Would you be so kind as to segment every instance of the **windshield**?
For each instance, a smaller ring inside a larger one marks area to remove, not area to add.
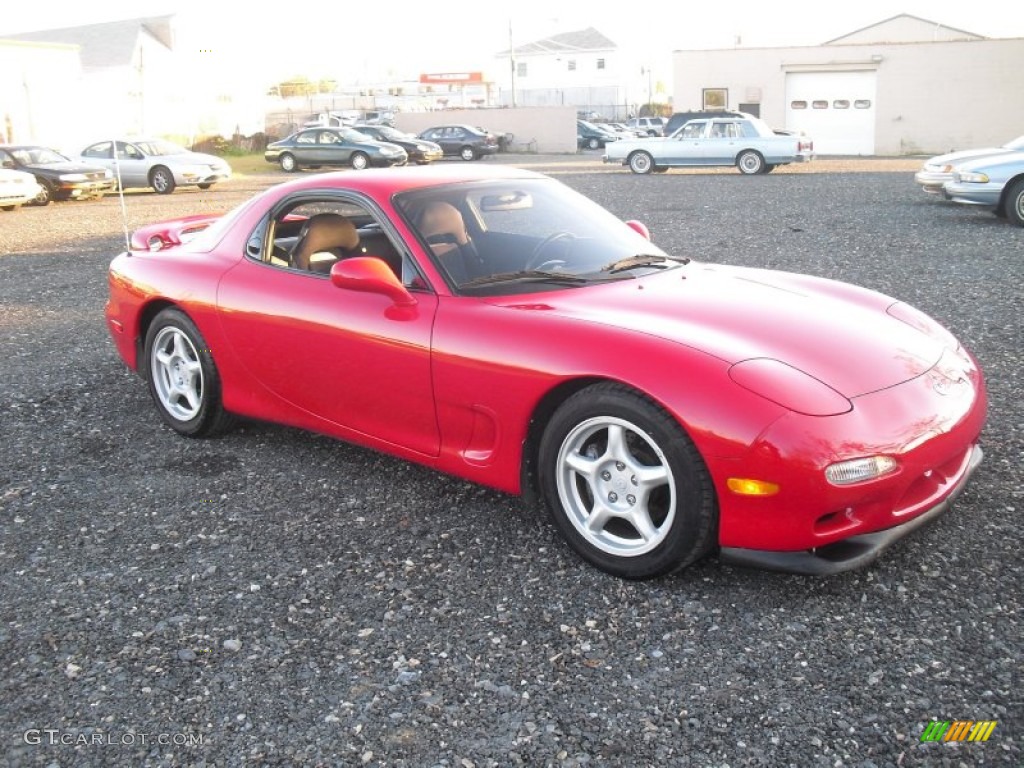
[[[182,154],[188,151],[184,148],[171,142],[160,140],[149,140],[134,143],[146,154],[152,156],[162,156]]]
[[[468,182],[403,193],[394,198],[397,207],[443,272],[450,286],[460,293],[476,295],[502,295],[577,286],[612,280],[631,279],[657,271],[676,268],[686,260],[672,258],[629,226],[587,198],[553,179],[519,179],[481,182]]]
[[[409,138],[409,134],[405,134],[398,130],[387,126],[379,126],[378,130],[383,139],[394,140],[400,140]]]
[[[50,149],[41,147],[23,147],[9,150],[19,163],[26,165],[58,163],[68,161],[68,158]]]

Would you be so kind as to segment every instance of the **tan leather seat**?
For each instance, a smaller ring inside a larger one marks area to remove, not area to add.
[[[323,213],[311,216],[304,226],[291,257],[291,263],[294,268],[319,272],[328,272],[334,263],[359,247],[359,236],[355,226],[345,217],[332,213]],[[325,254],[330,257],[312,259],[315,254]]]
[[[456,283],[465,282],[469,277],[462,250],[470,241],[465,222],[457,209],[449,203],[441,201],[434,201],[426,205],[419,216],[419,230],[444,268]]]

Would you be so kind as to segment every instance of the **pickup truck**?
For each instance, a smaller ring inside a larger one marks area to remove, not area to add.
[[[735,165],[741,173],[749,175],[768,173],[777,166],[795,162],[807,162],[813,158],[813,141],[805,136],[776,134],[764,121],[749,115],[691,120],[669,136],[617,141],[607,146],[603,162],[627,165],[636,174],[662,173],[673,167],[724,166]]]

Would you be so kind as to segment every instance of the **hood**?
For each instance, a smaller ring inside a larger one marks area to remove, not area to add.
[[[886,313],[896,300],[855,286],[819,278],[773,271],[692,263],[684,267],[641,278],[574,290],[553,292],[544,296],[545,309],[569,318],[630,329],[701,350],[732,364],[748,359],[769,358],[788,364],[823,382],[849,398],[890,387],[916,377],[933,367],[942,355],[943,342]]]
[[[931,158],[926,162],[925,167],[929,169],[941,170],[946,166],[952,165],[973,159],[977,159],[1011,153],[1015,151],[1013,149],[1003,148],[982,148],[984,149],[963,150]]]

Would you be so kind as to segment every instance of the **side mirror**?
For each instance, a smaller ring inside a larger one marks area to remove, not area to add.
[[[349,290],[381,294],[390,298],[397,307],[414,307],[418,302],[401,283],[389,266],[380,258],[366,256],[346,259],[336,262],[332,267],[330,273],[331,282],[337,287]]]
[[[637,220],[630,220],[625,222],[626,225],[649,241],[651,240],[650,232],[649,231],[645,224]]]

